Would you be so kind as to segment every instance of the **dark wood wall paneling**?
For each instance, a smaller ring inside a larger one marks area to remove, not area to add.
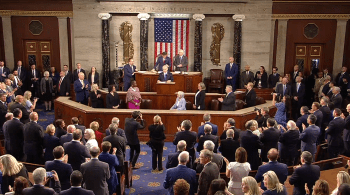
[[[15,10],[34,11],[73,11],[72,0],[1,0],[0,3],[0,10]]]
[[[293,71],[293,67],[295,64],[294,60],[295,52],[295,44],[305,43],[310,44],[323,44],[323,52],[324,56],[323,63],[322,67],[327,67],[330,72],[332,72],[333,68],[334,49],[335,45],[335,40],[337,24],[337,20],[288,20],[287,32],[286,55],[285,69],[285,73],[289,73]],[[313,39],[307,39],[304,35],[304,27],[309,23],[314,23],[319,27],[319,32],[317,36]]]
[[[5,55],[4,44],[3,29],[2,21],[2,17],[0,17],[0,60],[6,61],[5,60]]]
[[[349,14],[350,6],[350,1],[348,2],[333,2],[335,3],[327,2],[303,2],[297,1],[299,2],[273,2],[272,13],[275,14]]]
[[[344,66],[346,66],[350,71],[350,21],[348,21],[347,24],[346,30],[346,34],[344,46],[343,65]]]
[[[51,61],[51,66],[55,66],[57,72],[61,70],[60,65],[60,61],[59,38],[59,30],[58,21],[57,17],[30,17],[14,16],[11,20],[12,27],[13,43],[15,63],[19,60],[25,61],[24,50],[25,49],[24,40],[51,40],[51,48],[52,52]],[[33,20],[39,20],[43,25],[43,32],[39,35],[33,35],[29,30],[29,23]],[[28,63],[23,65],[28,68],[29,67]]]

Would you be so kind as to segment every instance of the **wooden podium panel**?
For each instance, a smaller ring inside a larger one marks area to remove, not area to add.
[[[172,95],[176,93],[176,92],[180,90],[179,89],[180,87],[174,82],[167,83],[163,82],[159,82],[161,83],[156,83],[156,90],[157,94],[162,95]]]

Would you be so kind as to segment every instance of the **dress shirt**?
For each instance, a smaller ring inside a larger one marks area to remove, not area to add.
[[[94,80],[95,74],[91,74],[91,84],[95,83],[94,82]]]
[[[197,103],[196,104],[196,99],[197,95],[201,92],[199,90],[195,95],[195,106]],[[200,107],[199,105],[197,109],[200,109]]]
[[[78,80],[80,81],[82,85],[82,90],[84,88],[84,84],[83,80]]]

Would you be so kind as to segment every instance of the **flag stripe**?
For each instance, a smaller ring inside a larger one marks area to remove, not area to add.
[[[189,34],[190,30],[189,26],[190,28],[189,22],[191,21],[187,20],[186,19],[187,24],[186,28],[187,26],[186,33],[186,53],[187,59],[189,56]],[[187,67],[187,72],[188,70],[188,65]]]

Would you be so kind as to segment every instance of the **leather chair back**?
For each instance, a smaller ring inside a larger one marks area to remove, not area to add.
[[[223,81],[223,70],[221,69],[210,69],[210,83],[222,83]]]
[[[256,105],[258,105],[266,103],[266,102],[262,97],[258,96],[256,98]]]
[[[141,104],[140,108],[143,109],[152,109],[152,100],[150,99],[143,99],[141,100]]]
[[[244,107],[244,101],[242,100],[236,100],[236,110],[243,109]]]
[[[220,109],[219,105],[220,105],[219,101],[216,99],[212,99],[210,105],[210,109],[213,110],[219,110]]]

